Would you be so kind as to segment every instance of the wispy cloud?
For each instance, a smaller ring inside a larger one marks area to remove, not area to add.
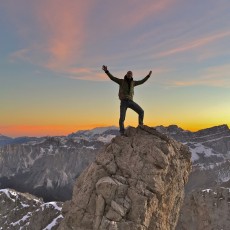
[[[17,58],[18,59],[29,61],[28,56],[29,48],[24,48],[26,49],[21,49],[12,53],[9,55],[10,61],[14,62]]]
[[[129,27],[129,28],[138,24],[141,22],[143,22],[146,18],[151,17],[157,15],[163,11],[170,9],[170,8],[175,1],[176,0],[160,0],[162,1],[156,0],[150,0],[152,1],[146,0],[142,1],[140,5],[140,0],[134,0],[131,2],[126,0],[121,3],[124,4],[122,8],[123,9],[118,18],[117,17],[117,21],[121,26],[122,27]]]
[[[224,32],[220,32],[213,35],[208,36],[198,39],[195,40],[191,42],[185,43],[184,45],[174,48],[158,53],[158,57],[170,56],[171,55],[184,52],[195,49],[201,47],[202,47],[210,43],[223,38],[225,37],[229,37],[230,35],[230,31],[226,31]]]
[[[65,70],[65,76],[68,78],[81,80],[100,81],[104,81],[109,80],[109,79],[105,73],[102,70],[86,68],[70,68]],[[171,70],[166,68],[160,67],[152,69],[152,75],[151,79],[156,78],[162,74],[166,73],[171,71]],[[149,73],[150,69],[148,70],[144,69],[140,70],[141,69],[133,71],[135,80],[139,80],[144,77]],[[113,75],[119,78],[123,78],[125,76],[126,72],[125,70],[123,71],[118,71],[112,72]]]
[[[44,43],[46,48],[49,55],[49,58],[47,63],[47,67],[52,68],[57,68],[71,64],[79,58],[81,54],[81,50],[83,49],[86,32],[84,22],[85,22],[85,18],[90,7],[90,1],[76,1],[68,0],[64,1],[60,0],[50,0],[48,1],[43,1],[38,9],[37,14],[38,20],[40,23],[40,29],[45,35]]]
[[[96,11],[92,15],[95,6],[99,7],[103,2],[96,0],[93,2],[89,0],[84,1],[60,0],[50,0],[48,1],[42,0],[36,2],[36,8],[34,5],[31,9],[33,17],[31,19],[34,23],[34,28],[29,28],[33,31],[36,31],[36,37],[29,40],[28,46],[14,52],[10,56],[10,61],[18,59],[44,67],[56,72],[70,74],[72,78],[81,79],[103,79],[101,74],[92,75],[90,71],[87,73],[77,69],[79,72],[71,73],[71,66],[81,66],[87,56],[85,52],[87,48],[87,42],[101,40],[97,43],[102,44],[101,39],[105,39],[100,37],[101,31],[104,31],[112,37],[117,32],[116,28],[122,31],[128,30],[149,18],[154,16],[165,10],[169,9],[172,4],[176,0],[164,0],[160,1],[156,0],[151,1],[145,0],[141,3],[136,0],[131,2],[127,0],[120,2],[116,2],[106,3],[106,9],[103,13],[103,18],[107,17],[106,23],[99,20],[96,28],[87,28],[88,19],[96,21],[95,14],[100,13]],[[100,56],[102,61],[112,59],[121,60],[134,54],[122,52],[117,55],[116,51],[112,57],[105,56],[101,53],[91,53],[87,60],[91,61],[91,67],[96,65],[93,59],[99,60]],[[25,22],[18,20],[20,31],[24,31],[27,26]],[[23,11],[23,7],[20,7],[20,16]],[[14,8],[15,13],[15,6],[11,4],[9,5]],[[89,33],[92,29],[93,34]],[[26,1],[22,3],[25,5]]]
[[[20,59],[49,69],[66,77],[70,77],[75,79],[98,80],[104,80],[105,76],[96,69],[97,65],[111,63],[118,66],[126,65],[128,59],[133,64],[140,62],[151,63],[148,65],[168,65],[162,62],[157,63],[158,60],[164,60],[164,57],[171,56],[200,48],[219,40],[230,36],[230,31],[214,32],[207,32],[213,35],[199,35],[203,37],[191,41],[190,36],[178,37],[178,34],[183,34],[181,28],[184,24],[175,22],[143,30],[143,33],[137,33],[134,27],[139,26],[154,20],[158,16],[167,11],[178,6],[179,0],[143,0],[140,4],[140,0],[134,0],[131,2],[127,0],[115,2],[116,1],[110,1],[105,4],[98,0],[92,1],[88,0],[84,1],[63,0],[41,0],[36,2],[36,7],[32,8],[34,24],[36,28],[30,28],[36,35],[34,40],[31,39],[28,46],[15,52],[10,55],[10,60]],[[211,52],[207,49],[207,53],[200,56],[200,60],[213,56],[216,52]],[[19,22],[23,31],[26,26],[23,22]],[[197,37],[197,34],[193,34],[189,30],[191,37]],[[92,27],[88,20],[97,26]],[[116,38],[123,38],[121,43]],[[167,39],[173,35],[175,39]],[[172,47],[173,40],[177,44]],[[103,11],[97,11],[103,7]],[[117,31],[121,32],[117,37]],[[20,14],[23,10],[21,5]],[[107,37],[103,38],[105,32]]]
[[[17,58],[29,61],[35,64],[41,65],[47,68],[54,69],[60,69],[69,65],[70,65],[78,60],[84,48],[86,36],[86,28],[85,24],[87,16],[93,4],[90,0],[83,1],[61,0],[52,0],[46,1],[42,0],[35,3],[36,7],[34,6],[29,10],[33,12],[33,17],[30,18],[36,28],[30,28],[30,30],[36,32],[36,36],[34,39],[28,38],[32,35],[24,34],[19,31],[26,31],[22,28],[28,27],[27,22],[20,20],[14,22],[18,24],[19,32],[23,39],[27,36],[29,42],[27,47],[19,50],[10,55],[11,60]],[[13,13],[16,12],[15,6],[10,3],[7,9]],[[21,16],[23,12],[26,16],[28,8],[25,7],[24,13],[22,9],[17,13]],[[22,5],[27,3],[23,2]]]
[[[80,80],[100,81],[104,81],[108,79],[103,71],[99,72],[99,70],[88,68],[79,68],[73,67],[75,68],[70,68],[65,70],[65,76],[68,78]]]
[[[202,71],[199,75],[200,76],[195,76],[194,75],[193,80],[185,80],[171,81],[170,85],[173,86],[181,87],[192,86],[200,85],[205,86],[220,87],[229,88],[230,86],[230,80],[229,75],[230,69],[230,65],[224,65],[220,66],[210,67]]]

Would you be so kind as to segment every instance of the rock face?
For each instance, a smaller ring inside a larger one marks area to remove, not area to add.
[[[20,229],[33,230],[42,230],[40,229],[49,230],[55,230],[63,217],[61,213],[62,206],[62,202],[54,202],[44,203],[43,200],[36,197],[27,193],[19,193],[14,190],[10,189],[2,189],[0,192],[0,229],[4,230],[5,229],[16,230]]]
[[[183,212],[181,212],[176,230],[208,230],[212,229],[219,230],[228,230],[230,225],[230,188],[213,188],[212,189],[198,190],[193,192],[188,196],[183,205]]]
[[[171,139],[152,128],[146,126],[142,126],[135,129],[131,127],[126,132],[127,136],[118,136],[98,154],[95,161],[87,168],[83,172],[77,180],[74,188],[72,200],[64,204],[63,209],[64,218],[58,229],[63,230],[75,229],[76,230],[107,230],[111,229],[124,230],[145,230],[149,229],[164,230],[174,229],[176,225],[184,193],[184,186],[187,181],[191,168],[191,155],[187,147],[176,141]]]

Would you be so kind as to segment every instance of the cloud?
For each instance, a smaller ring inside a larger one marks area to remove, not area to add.
[[[152,27],[144,26],[145,22],[149,23],[161,17],[162,13],[174,9],[179,5],[177,0],[143,0],[141,3],[139,0],[109,1],[105,3],[99,0],[92,1],[88,0],[84,1],[63,0],[45,0],[35,1],[36,3],[29,3],[29,7],[25,7],[27,0],[21,0],[20,9],[20,14],[31,11],[34,28],[31,28],[16,15],[20,24],[21,31],[26,31],[31,30],[33,34],[32,39],[29,34],[27,47],[18,50],[10,55],[10,61],[20,59],[30,63],[44,67],[64,76],[75,79],[98,80],[105,80],[106,78],[97,68],[100,64],[117,65],[119,69],[129,66],[136,66],[140,67],[143,63],[158,66],[171,66],[161,57],[166,57],[196,49],[229,36],[230,32],[220,32],[191,41],[191,36],[198,36],[193,31],[183,28],[184,22],[173,21],[170,23],[164,23],[160,26],[156,25]],[[215,53],[207,50],[207,53],[200,56],[201,61],[206,58],[212,57]],[[172,40],[181,45],[172,47]],[[27,30],[23,29],[28,26]],[[15,4],[10,4],[15,7]],[[171,47],[168,49],[164,47]]]
[[[170,6],[176,1],[172,0],[160,0],[162,1],[157,0],[153,0],[149,1],[150,0],[145,0],[140,3],[140,1],[138,0],[134,0],[131,2],[126,0],[121,3],[125,5],[121,8],[123,9],[116,21],[122,26],[120,27],[131,27],[135,26],[150,17],[152,17],[158,14],[163,11],[170,9]]]
[[[208,36],[198,39],[195,40],[191,42],[189,42],[179,47],[173,48],[166,51],[161,52],[157,54],[158,57],[162,57],[169,56],[175,54],[184,52],[195,49],[201,47],[202,47],[210,43],[223,38],[226,37],[230,36],[230,31],[223,31],[225,32],[220,32],[213,35]]]
[[[26,1],[22,1],[18,10],[15,4],[9,3],[7,9],[13,18],[15,17],[14,24],[15,22],[20,38],[27,41],[27,47],[19,50],[10,55],[11,59],[20,59],[28,61],[32,63],[40,65],[50,69],[60,69],[69,65],[77,61],[80,57],[85,44],[86,36],[86,28],[85,24],[87,16],[93,4],[90,0],[83,1],[61,0],[50,0],[48,1],[43,0],[34,2],[35,3],[26,5]],[[24,21],[23,17],[30,19],[30,22]]]
[[[182,87],[191,86],[197,86],[199,85],[204,86],[221,87],[226,88],[230,88],[230,80],[229,75],[230,69],[230,65],[224,65],[220,66],[210,67],[202,71],[200,75],[195,78],[197,79],[191,80],[187,80],[171,81],[170,84],[172,86]]]
[[[133,55],[122,52],[117,55],[115,51],[112,57],[102,54],[103,50],[99,49],[97,53],[92,53],[92,49],[88,48],[88,44],[95,43],[95,45],[102,43],[101,31],[106,31],[110,38],[116,33],[116,28],[124,32],[128,27],[130,28],[142,22],[147,18],[154,16],[163,10],[167,9],[174,0],[164,0],[160,1],[156,0],[151,1],[145,0],[141,3],[136,0],[131,2],[127,0],[118,3],[112,1],[105,4],[98,0],[92,1],[88,0],[84,1],[63,0],[42,0],[27,4],[25,0],[21,0],[20,5],[20,10],[18,10],[15,4],[9,3],[8,10],[11,9],[12,18],[15,14],[15,22],[22,38],[28,41],[26,47],[18,50],[10,54],[10,60],[14,61],[18,59],[47,68],[58,73],[62,73],[71,74],[71,78],[82,79],[84,75],[86,79],[103,79],[101,74],[94,75],[90,72],[84,73],[78,69],[79,73],[71,73],[71,66],[77,66],[81,67],[88,56],[87,62],[92,66],[97,66],[100,58],[102,63],[105,60],[120,60]],[[22,14],[33,23],[28,23],[21,19]],[[108,19],[102,22],[97,18],[102,15]],[[100,23],[93,29],[89,23],[94,22]],[[99,10],[101,5],[105,5],[105,10],[100,12]],[[109,30],[105,29],[109,26]]]
[[[41,32],[45,34],[45,47],[49,57],[46,67],[50,68],[57,68],[71,64],[79,58],[84,45],[85,36],[86,32],[84,23],[87,12],[89,9],[89,1],[80,1],[64,0],[66,1],[58,0],[50,0],[48,1],[42,1],[42,3],[38,9],[37,13],[38,21],[40,22],[40,26]]]
[[[10,61],[14,62],[17,58],[18,59],[29,61],[28,56],[28,52],[30,51],[29,48],[24,48],[26,49],[21,49],[12,53],[9,55]]]
[[[103,71],[99,72],[99,71],[95,69],[85,68],[79,68],[73,67],[75,68],[70,68],[65,70],[65,76],[68,78],[80,80],[100,81],[104,81],[107,80],[107,76],[106,75]]]
[[[109,80],[109,79],[105,73],[101,70],[89,68],[68,68],[70,69],[66,69],[64,73],[63,71],[65,77],[73,79],[83,80],[98,81],[105,81]],[[171,69],[163,68],[164,67],[160,67],[152,69],[152,74],[151,79],[156,78],[162,74],[166,73],[171,71]],[[134,70],[134,78],[137,80],[143,78],[149,73],[150,69],[148,70],[144,69],[140,70]],[[113,75],[119,78],[123,78],[126,73],[125,69],[124,71],[116,71],[112,72]]]

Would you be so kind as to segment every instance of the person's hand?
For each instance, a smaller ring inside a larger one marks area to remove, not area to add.
[[[151,76],[152,72],[151,70],[148,75]]]
[[[107,66],[103,65],[102,68],[105,72],[108,71]]]

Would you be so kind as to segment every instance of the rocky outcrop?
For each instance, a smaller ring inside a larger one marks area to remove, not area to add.
[[[40,229],[49,230],[55,230],[63,217],[61,213],[62,206],[62,202],[54,202],[44,203],[43,200],[27,193],[19,193],[14,190],[10,189],[2,189],[0,192],[0,229],[5,229],[16,230],[20,229],[33,230],[42,230]]]
[[[223,188],[219,187],[217,188],[208,189],[202,190],[197,190],[188,195],[183,205],[176,230],[208,230],[212,229],[219,230],[228,230],[230,225],[230,216],[229,218],[230,210],[230,188]]]
[[[187,147],[176,141],[160,133],[154,129],[146,126],[135,128],[129,127],[126,133],[128,136],[118,136],[98,154],[95,161],[86,169],[83,172],[77,180],[74,188],[72,200],[64,204],[63,209],[64,219],[58,229],[61,230],[70,230],[68,229],[83,230],[97,229],[106,230],[112,229],[125,230],[144,230],[151,229],[166,230],[175,228],[184,193],[184,186],[187,181],[191,168],[191,155]]]

